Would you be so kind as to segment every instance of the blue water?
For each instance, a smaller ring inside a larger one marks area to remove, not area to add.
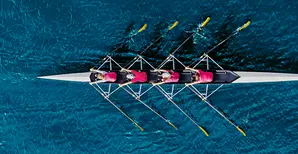
[[[244,137],[231,125],[189,91],[184,91],[175,101],[211,134],[208,138],[176,108],[154,89],[142,99],[178,126],[181,131],[176,131],[149,110],[122,91],[117,92],[117,96],[112,99],[144,128],[146,132],[141,132],[87,84],[36,79],[37,76],[71,72],[83,72],[96,65],[103,56],[108,53],[127,36],[127,28],[130,24],[134,30],[139,28],[145,23],[149,24],[147,30],[139,34],[128,45],[130,50],[115,60],[126,61],[155,38],[156,26],[165,27],[177,19],[180,23],[164,40],[160,45],[159,56],[147,54],[146,58],[153,60],[162,60],[181,40],[181,33],[199,23],[209,16],[211,20],[202,33],[205,37],[182,56],[183,51],[177,53],[186,63],[218,42],[248,20],[251,20],[252,24],[211,55],[226,68],[237,70],[250,70],[298,73],[298,47],[297,42],[298,32],[298,2],[282,0],[273,1],[265,0],[230,1],[208,0],[195,1],[167,0],[126,0],[74,1],[62,0],[58,1],[34,0],[19,1],[13,0],[0,0],[0,33],[0,153],[7,153],[297,153],[298,137],[297,131],[298,125],[298,82],[229,85],[225,86],[210,98],[210,102],[246,131],[248,137]]]

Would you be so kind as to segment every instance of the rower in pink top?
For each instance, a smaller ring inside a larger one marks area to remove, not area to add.
[[[91,68],[90,71],[98,73],[96,75],[95,73],[96,81],[94,82],[92,82],[92,84],[96,83],[109,82],[115,82],[117,79],[117,74],[114,72],[108,72],[95,69]]]
[[[121,86],[127,85],[129,84],[139,82],[146,82],[147,80],[147,73],[145,72],[141,72],[133,70],[123,69],[121,69],[121,71],[125,71],[129,73],[126,76],[126,78],[130,80],[131,81],[121,84],[119,85]]]
[[[206,72],[199,69],[195,69],[187,67],[185,69],[191,70],[191,71],[195,72],[194,81],[194,82],[187,84],[185,85],[189,85],[203,83],[208,83],[213,81],[213,73],[211,72]]]
[[[206,72],[199,69],[198,70],[196,74],[196,76],[199,76],[195,78],[199,78],[199,81],[202,83],[206,83],[214,81],[213,80],[213,73],[211,72]]]
[[[162,77],[161,82],[155,83],[153,83],[153,85],[157,85],[165,83],[169,83],[178,82],[180,77],[180,74],[177,72],[175,72],[171,70],[167,70],[157,69],[158,70],[154,70],[154,72],[158,72],[162,73],[161,76]]]
[[[134,77],[132,77],[130,78],[132,83],[141,82],[146,82],[147,80],[147,73],[145,72],[140,72],[133,70],[131,70],[131,74],[132,73]]]

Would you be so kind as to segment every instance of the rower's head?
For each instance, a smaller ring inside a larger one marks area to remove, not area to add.
[[[162,77],[163,79],[167,79],[171,77],[171,74],[168,72],[164,72],[163,74],[162,72]]]
[[[99,73],[94,76],[98,78],[97,79],[103,80],[104,79],[104,75],[103,75],[100,73]]]
[[[130,73],[126,75],[126,78],[131,80],[135,78],[135,75],[131,73]]]
[[[201,74],[197,73],[195,75],[195,81],[199,81],[200,79],[200,75]]]

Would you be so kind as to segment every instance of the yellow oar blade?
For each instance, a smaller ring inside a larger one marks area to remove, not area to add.
[[[251,22],[249,21],[247,22],[243,25],[243,26],[239,28],[239,32],[240,31],[244,29],[249,26]]]
[[[138,127],[143,133],[144,129],[136,123],[133,124]]]
[[[243,129],[242,129],[238,126],[235,127],[239,130],[237,131],[239,131],[244,135],[242,136],[246,136],[246,134]]]
[[[200,126],[199,129],[200,127],[201,131],[203,131],[206,136],[209,136],[208,132],[203,128]]]
[[[179,129],[175,126],[175,125],[170,122],[168,122],[171,126],[177,130]]]
[[[138,34],[139,33],[143,31],[147,28],[147,24],[145,24],[138,30]]]
[[[169,28],[168,30],[171,30],[178,25],[179,22],[177,21],[175,21]]]
[[[210,17],[206,17],[208,18],[202,23],[200,27],[202,28],[202,27],[206,26],[208,22],[209,22],[211,18]]]

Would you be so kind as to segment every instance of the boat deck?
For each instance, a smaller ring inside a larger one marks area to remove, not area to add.
[[[240,77],[240,76],[231,71],[227,70],[208,70],[208,72],[212,72],[213,74],[213,81],[207,84],[213,84],[211,83],[218,84],[231,83]],[[170,84],[181,84],[193,82],[193,79],[194,73],[188,70],[174,70],[174,71],[179,73],[180,75],[179,81],[175,83],[167,83]],[[133,83],[136,84],[143,84],[155,82],[160,82],[161,77],[160,76],[158,72],[154,72],[153,70],[141,70],[147,72],[147,76],[148,78],[147,82],[141,83]],[[129,80],[126,78],[127,72],[121,72],[118,70],[112,71],[117,73],[117,78],[116,82],[112,82],[116,84],[128,82]],[[95,74],[98,74],[96,73],[91,73],[90,76],[90,80],[91,82],[95,82],[96,80]],[[110,70],[103,70],[101,71],[106,71],[108,72]]]

